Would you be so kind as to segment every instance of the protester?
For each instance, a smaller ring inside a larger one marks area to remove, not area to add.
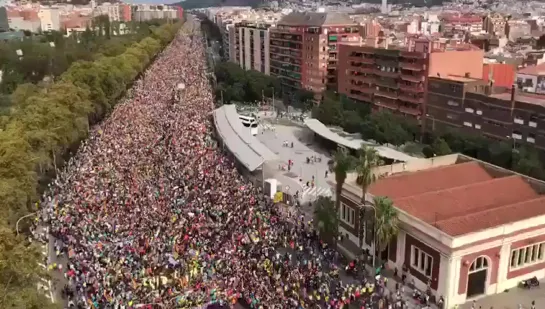
[[[206,76],[205,52],[200,34],[186,35],[191,29],[185,27],[135,85],[126,99],[116,107],[109,118],[92,130],[89,139],[61,173],[41,204],[56,239],[55,248],[59,255],[67,255],[69,263],[61,270],[68,281],[63,291],[74,305],[81,308],[189,308],[214,303],[215,308],[223,308],[237,302],[253,308],[342,308],[356,302],[385,308],[388,303],[400,304],[404,301],[387,298],[381,280],[369,282],[362,278],[341,284],[335,263],[340,256],[319,241],[310,223],[301,218],[289,220],[254,186],[239,174],[233,161],[215,146],[211,113],[214,108],[212,90]],[[182,81],[186,86],[176,101],[174,91]]]

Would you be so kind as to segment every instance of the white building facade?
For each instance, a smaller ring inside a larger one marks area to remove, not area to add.
[[[236,59],[236,61],[244,70],[255,70],[268,75],[270,74],[270,47],[269,28],[271,25],[263,23],[253,22],[242,22],[234,25],[235,39],[235,57],[231,56],[231,59]]]
[[[38,15],[40,19],[41,23],[41,30],[45,32],[50,31],[60,31],[61,26],[60,19],[60,12],[59,8],[51,7],[46,8],[40,8]]]

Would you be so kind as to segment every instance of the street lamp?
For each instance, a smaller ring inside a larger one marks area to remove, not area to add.
[[[21,221],[26,218],[33,216],[37,214],[37,212],[33,212],[33,213],[28,214],[19,218],[16,223],[16,234],[18,237],[19,233],[19,225],[20,221]]]

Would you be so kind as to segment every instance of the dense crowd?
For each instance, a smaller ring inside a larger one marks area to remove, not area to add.
[[[55,181],[42,205],[53,235],[57,238],[57,250],[68,257],[68,264],[61,270],[66,278],[65,292],[73,306],[83,308],[189,308],[215,303],[216,308],[237,303],[254,308],[342,308],[351,303],[364,307],[392,308],[402,303],[395,294],[384,296],[381,278],[370,282],[360,279],[342,283],[334,263],[339,256],[320,242],[308,222],[298,217],[287,220],[256,187],[241,177],[232,161],[218,149],[212,137],[214,129],[210,117],[214,108],[212,90],[205,73],[206,69],[202,39],[197,32],[188,36],[191,26],[187,22],[185,27],[135,85],[125,100],[118,105],[109,118],[92,130],[88,140]],[[178,101],[173,92],[181,82],[186,84]]]

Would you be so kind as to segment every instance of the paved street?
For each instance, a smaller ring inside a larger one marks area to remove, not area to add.
[[[476,301],[475,309],[481,308],[484,309],[519,309],[519,303],[523,309],[530,309],[532,300],[536,302],[536,308],[540,309],[545,308],[545,288],[544,286],[545,282],[542,281],[540,288],[529,290],[522,289],[517,287],[505,292],[480,299]],[[459,307],[461,309],[471,309],[472,303],[471,301]]]
[[[259,140],[280,157],[282,161],[292,160],[294,164],[291,171],[299,176],[302,181],[305,188],[300,194],[301,200],[304,202],[315,200],[320,195],[327,196],[331,196],[331,190],[326,181],[325,174],[328,169],[327,163],[330,158],[327,153],[312,146],[312,133],[306,129],[296,126],[273,125],[275,130],[263,130],[256,136]],[[321,158],[321,162],[306,163],[306,158],[314,157]],[[315,179],[315,184],[314,189],[312,186],[306,187],[306,181],[311,182],[313,175]],[[288,143],[288,147],[283,145],[284,141]],[[290,146],[293,141],[293,148]]]

